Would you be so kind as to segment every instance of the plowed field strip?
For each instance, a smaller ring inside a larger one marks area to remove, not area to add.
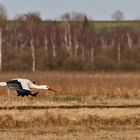
[[[65,105],[59,106],[49,106],[51,105],[47,106],[0,106],[0,110],[17,110],[15,109],[21,110],[25,110],[34,109],[38,110],[45,109],[58,109],[56,108],[61,109],[75,109],[90,108],[88,109],[97,108],[140,108],[140,104],[134,104],[132,105],[74,105],[76,106],[72,105],[67,105],[63,106]]]

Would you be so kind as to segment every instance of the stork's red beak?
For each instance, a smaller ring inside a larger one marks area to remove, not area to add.
[[[49,87],[48,90],[55,92],[57,92],[57,91]]]

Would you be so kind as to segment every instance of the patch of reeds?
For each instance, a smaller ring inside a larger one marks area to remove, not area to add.
[[[140,80],[140,74],[138,73],[89,73],[85,73],[71,72],[73,73],[67,72],[39,72],[33,73],[26,72],[22,73],[0,73],[0,81],[3,81],[18,77],[23,78],[31,79],[32,81],[36,81],[36,84],[47,84],[51,87],[59,91],[55,93],[43,90],[39,90],[40,95],[43,96],[54,95],[73,96],[90,96],[101,97],[105,97],[116,98],[114,97],[121,98],[139,98],[140,96],[140,88],[139,84]],[[0,88],[0,94],[3,95],[13,96],[14,92],[6,88]]]

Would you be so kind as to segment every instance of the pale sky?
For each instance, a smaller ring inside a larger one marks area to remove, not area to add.
[[[44,19],[56,19],[60,17],[62,15],[67,12],[81,12],[85,13],[93,19],[96,20],[110,20],[111,18],[112,13],[113,13],[117,10],[124,12],[124,16],[126,20],[136,19],[140,19],[140,0],[0,0],[0,3],[5,6],[9,19],[11,19],[15,17],[15,15],[23,14],[29,12],[36,11],[40,13],[43,20]]]

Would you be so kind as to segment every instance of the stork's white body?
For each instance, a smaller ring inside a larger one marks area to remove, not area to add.
[[[32,88],[41,89],[47,89],[48,91],[49,87],[46,85],[38,85],[34,84],[31,80],[27,79],[17,78],[18,79],[13,79],[11,80],[16,80],[21,83],[23,89],[27,90],[31,90]]]
[[[0,86],[7,86],[12,89],[15,89],[17,92],[19,97],[21,94],[21,96],[25,96],[26,94],[26,96],[30,95],[34,96],[35,94],[35,96],[39,93],[32,94],[31,91],[32,88],[40,89],[44,89],[54,91],[54,92],[56,91],[52,89],[47,85],[38,85],[34,84],[31,80],[27,79],[17,78],[16,79],[12,79],[12,80],[5,82],[0,82]]]
[[[31,90],[31,85],[33,84],[30,80],[26,79],[17,78],[19,79],[14,79],[12,80],[16,80],[21,83],[23,89],[27,90]]]

